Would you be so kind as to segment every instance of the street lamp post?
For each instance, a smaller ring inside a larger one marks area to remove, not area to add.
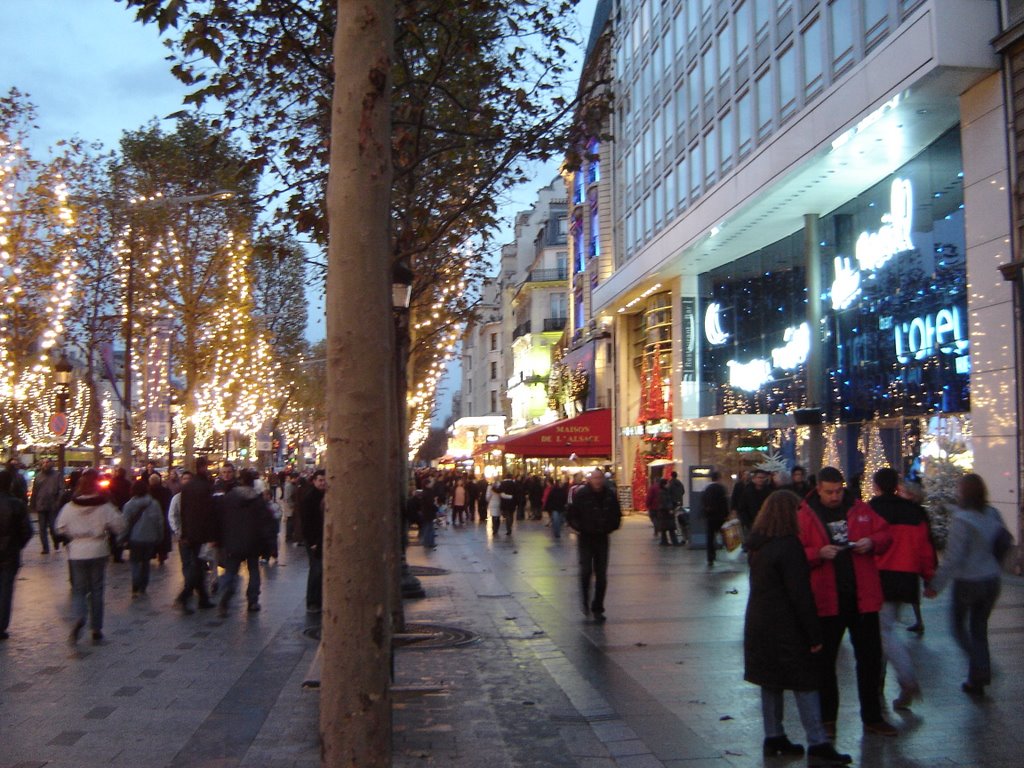
[[[392,282],[392,297],[396,336],[396,388],[399,449],[398,465],[399,473],[398,479],[399,483],[398,495],[399,503],[398,516],[400,533],[400,592],[402,598],[421,598],[426,596],[420,580],[411,573],[407,562],[406,551],[408,543],[408,535],[403,513],[407,500],[407,492],[409,483],[407,435],[407,360],[409,352],[409,311],[414,273],[404,262],[398,262],[393,269]],[[400,617],[400,600],[395,610]]]
[[[123,405],[124,415],[122,426],[121,466],[130,471],[133,465],[132,385],[133,339],[136,245],[135,233],[133,231],[129,244],[125,294],[126,298],[125,312]],[[129,208],[130,214],[140,210],[178,205],[204,202],[225,201],[233,198],[236,194],[227,190],[219,190],[212,193],[171,197],[157,195],[131,200]],[[88,201],[97,201],[91,198],[79,198]]]
[[[73,367],[63,351],[60,358],[54,366],[55,379],[58,387],[56,397],[56,413],[60,416],[58,420],[62,426],[58,435],[57,456],[58,462],[58,474],[62,484],[64,480],[64,472],[66,461],[66,455],[65,451],[67,423],[66,419],[69,388]]]

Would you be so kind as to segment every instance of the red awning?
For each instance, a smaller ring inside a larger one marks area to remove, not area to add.
[[[611,409],[597,409],[585,412],[576,417],[541,426],[519,434],[506,436],[498,443],[492,444],[490,448],[500,448],[508,453],[530,458],[567,458],[573,454],[582,457],[610,457],[612,448]]]

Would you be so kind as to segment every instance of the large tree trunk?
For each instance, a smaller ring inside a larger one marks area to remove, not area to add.
[[[391,179],[390,156],[390,69],[394,11],[391,0],[338,0],[338,18],[334,44],[335,71],[328,192],[329,240],[327,294],[327,463],[328,481],[324,537],[324,601],[322,645],[321,718],[322,766],[374,768],[391,765],[391,704],[389,688],[391,628],[390,580],[394,553],[390,525],[381,521],[381,512],[395,509],[394,471],[389,464],[396,453],[395,405],[387,393],[394,391],[393,327],[390,294],[389,200]],[[387,479],[382,484],[370,481],[374,477]]]

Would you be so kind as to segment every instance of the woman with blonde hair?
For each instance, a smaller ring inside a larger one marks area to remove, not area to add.
[[[798,535],[797,510],[801,502],[799,497],[790,491],[780,490],[769,495],[756,516],[747,543],[750,566],[750,593],[746,613],[744,633],[745,680],[761,687],[762,709],[765,734],[763,753],[766,757],[804,755],[804,747],[789,741],[783,728],[784,691],[793,691],[809,744],[807,752],[809,766],[846,765],[852,758],[835,750],[822,723],[818,693],[822,644],[822,636],[810,582],[810,569]]]

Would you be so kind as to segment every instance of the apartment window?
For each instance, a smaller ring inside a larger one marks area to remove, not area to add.
[[[583,327],[584,323],[584,302],[582,289],[581,289],[574,292],[574,302],[573,311],[574,329],[579,329]]]
[[[577,204],[581,204],[585,198],[585,193],[584,174],[582,168],[574,173],[574,202]]]
[[[745,2],[736,7],[733,25],[735,29],[736,41],[736,57],[739,61],[748,54],[750,43],[750,7],[749,2]]]
[[[600,256],[600,218],[597,204],[591,207],[590,220],[590,255],[592,259]]]
[[[831,38],[832,44],[832,66],[834,74],[838,74],[854,61],[854,31],[853,0],[834,0],[829,8]]]
[[[728,28],[724,28],[719,34],[717,38],[718,78],[720,84],[725,82],[728,78],[729,72],[733,62],[731,40],[731,32]]]
[[[583,271],[585,265],[583,232],[582,219],[576,218],[573,223],[572,232],[572,238],[574,258],[574,269],[576,273]]]
[[[589,142],[587,150],[588,154],[587,169],[587,181],[589,185],[600,181],[601,176],[600,165],[600,144],[596,139]]]
[[[556,267],[560,278],[564,278],[568,276],[568,252],[556,252]]]
[[[676,204],[676,177],[674,169],[665,176],[663,186],[665,194],[666,221],[671,220],[675,210]]]
[[[654,159],[653,134],[653,129],[651,125],[648,125],[645,129],[643,138],[644,146],[644,166],[645,171],[649,168]]]
[[[721,173],[724,174],[730,170],[732,166],[735,136],[734,135],[734,116],[732,112],[727,112],[720,118],[720,165]]]
[[[495,414],[498,410],[497,393],[496,390],[490,390],[490,412]]]
[[[492,362],[488,365],[490,365],[490,380],[494,381],[498,379],[497,372],[497,362]]]
[[[783,120],[792,115],[796,109],[797,87],[795,65],[795,47],[791,46],[779,57],[777,66],[779,85],[778,83],[780,106],[780,113]]]
[[[888,0],[864,0],[864,5],[866,40],[866,44],[869,48],[885,36],[888,30],[888,22],[889,4]]]
[[[661,230],[664,220],[664,204],[662,194],[662,186],[660,182],[655,187],[653,191],[655,230]]]
[[[741,157],[747,154],[751,147],[754,133],[753,126],[753,109],[751,92],[747,91],[737,100],[738,126],[738,134],[739,156]]]
[[[709,187],[714,184],[717,174],[718,142],[718,135],[716,129],[713,124],[709,131],[705,134],[704,141],[705,179],[705,186]]]
[[[687,20],[687,40],[693,42],[691,38],[695,38],[699,27],[700,19],[699,7],[696,1],[692,0],[686,4]]]
[[[673,24],[675,35],[675,47],[673,50],[679,54],[679,59],[685,63],[685,58],[684,53],[686,46],[685,11],[681,11],[675,16]]]
[[[804,30],[802,37],[803,43],[804,86],[806,95],[814,94],[823,86],[823,58],[822,35],[822,23],[816,20]]]
[[[563,292],[551,293],[549,299],[550,313],[549,317],[554,318],[565,318],[567,315],[567,294]]]
[[[675,123],[678,130],[685,126],[687,115],[687,106],[685,88],[681,85],[675,90]]]
[[[773,113],[772,88],[772,82],[771,71],[763,75],[755,84],[757,99],[757,132],[760,139],[770,130]]]
[[[703,94],[705,100],[710,100],[713,94],[715,80],[715,61],[713,55],[713,48],[709,47],[703,54],[701,59]]]
[[[654,117],[652,122],[653,130],[653,150],[655,158],[659,157],[664,146],[663,124],[661,118],[662,114],[660,110]]]
[[[696,199],[701,191],[701,184],[703,176],[702,144],[698,142],[691,147],[689,154],[689,181],[690,199]]]
[[[755,37],[759,42],[763,35],[766,35],[773,8],[773,0],[754,0],[754,17],[756,33]]]
[[[644,240],[648,239],[652,236],[654,227],[653,197],[649,194],[644,201]]]
[[[490,333],[490,351],[497,351],[498,339],[498,333]]]
[[[676,203],[680,212],[687,207],[688,164],[688,156],[683,156],[678,162],[675,170],[677,199]]]
[[[696,66],[687,74],[687,98],[690,111],[690,119],[694,121],[699,113],[700,101],[700,88],[699,71]]]

